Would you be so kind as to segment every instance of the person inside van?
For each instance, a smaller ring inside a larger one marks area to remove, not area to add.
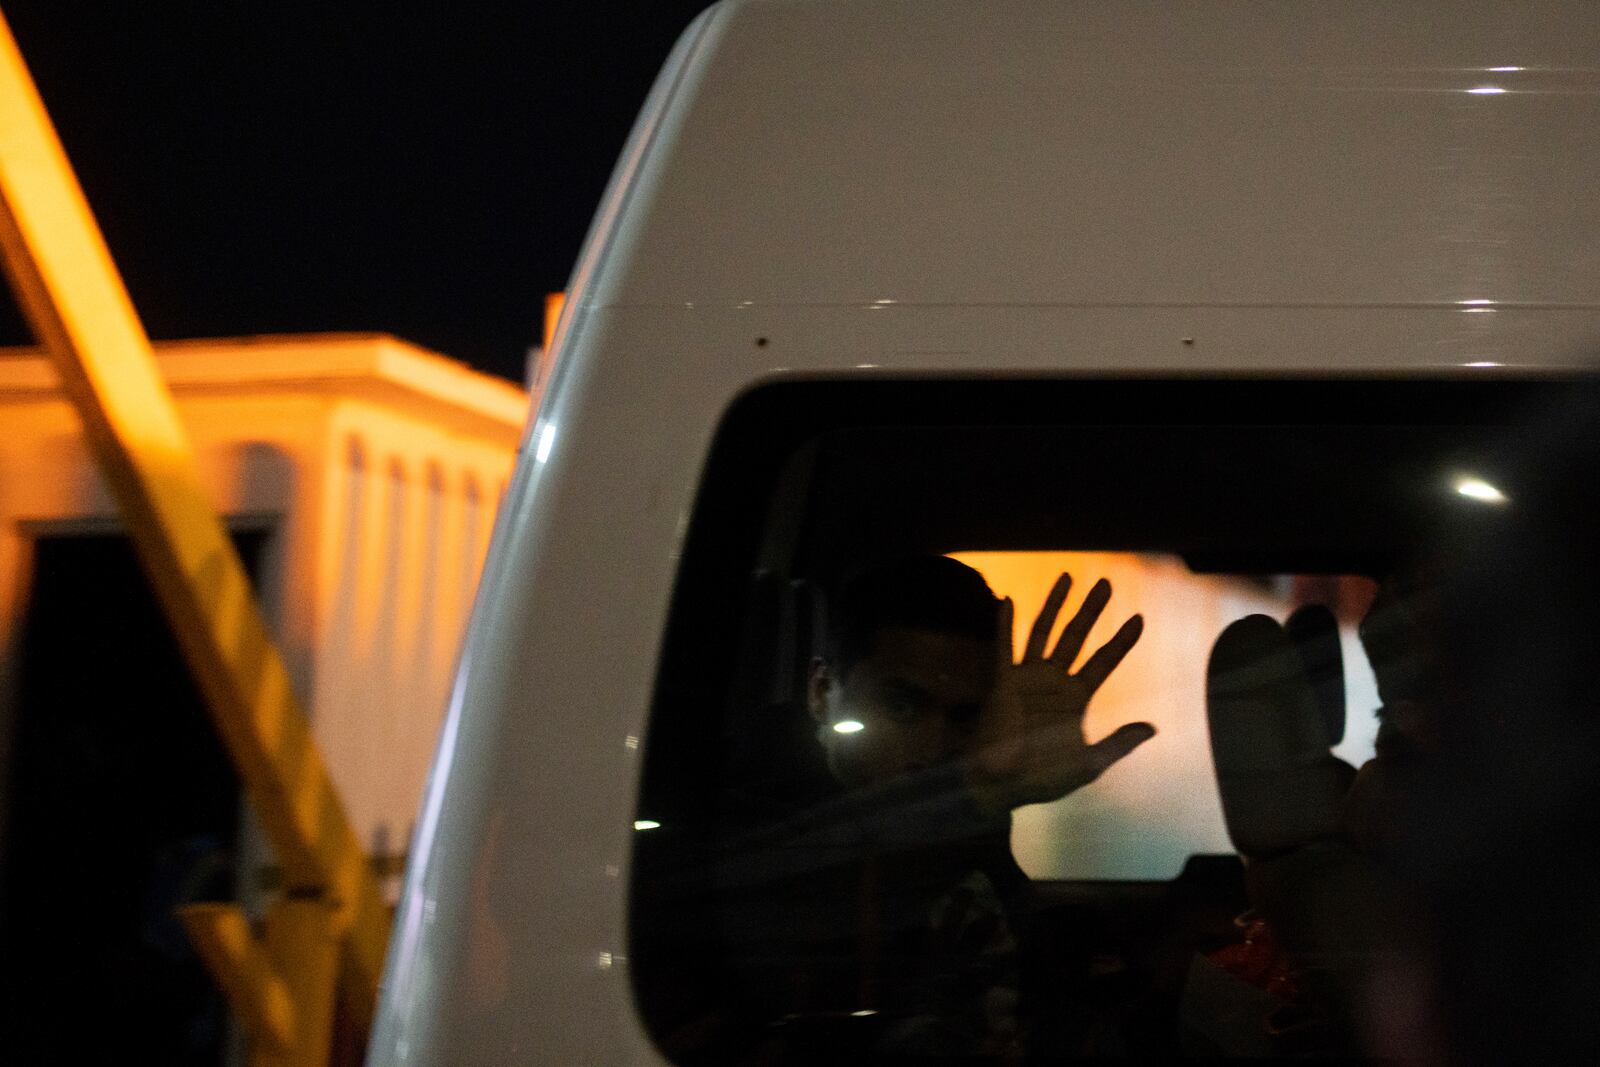
[[[1516,506],[1481,524],[1444,528],[1384,580],[1358,632],[1381,699],[1375,756],[1354,772],[1333,760],[1318,722],[1347,715],[1343,705],[1319,709],[1301,628],[1256,615],[1231,624],[1216,642],[1208,673],[1208,715],[1222,803],[1231,839],[1245,857],[1250,895],[1298,989],[1285,1010],[1230,1021],[1272,1031],[1275,1053],[1457,1063],[1588,1062],[1600,1048],[1600,1022],[1592,1009],[1600,982],[1600,926],[1593,900],[1600,805],[1600,691],[1593,666],[1600,647],[1600,577],[1591,534],[1600,506],[1593,477],[1600,404],[1591,396],[1541,414],[1541,435],[1502,479],[1515,488]]]
[[[1142,632],[1142,618],[1135,614],[1075,672],[1069,670],[1110,599],[1110,583],[1098,581],[1051,649],[1048,639],[1073,582],[1061,574],[1034,622],[1020,663],[1012,661],[1013,602],[995,598],[981,574],[948,556],[910,557],[861,572],[846,583],[831,608],[824,652],[813,664],[807,700],[833,775],[847,789],[871,789],[934,770],[954,777],[952,797],[964,802],[973,816],[1006,819],[1015,806],[1053,801],[1089,783],[1155,733],[1148,723],[1126,724],[1096,744],[1086,743],[1081,725],[1090,699],[1133,647]]]
[[[827,635],[810,671],[805,701],[827,772],[725,844],[720,860],[721,914],[736,999],[745,999],[750,1016],[784,1019],[773,1040],[791,1050],[907,1054],[1014,1054],[1023,1048],[1027,1010],[1022,945],[1029,883],[1009,851],[1012,808],[1055,800],[1089,784],[1156,732],[1148,723],[1128,723],[1093,745],[1084,739],[1083,720],[1090,699],[1131,650],[1143,630],[1141,617],[1130,618],[1075,671],[1070,669],[1112,595],[1109,583],[1098,581],[1052,647],[1049,639],[1072,582],[1063,573],[1031,627],[1020,662],[1012,655],[1013,604],[995,597],[979,572],[944,556],[906,558],[864,569],[845,582],[829,603]]]

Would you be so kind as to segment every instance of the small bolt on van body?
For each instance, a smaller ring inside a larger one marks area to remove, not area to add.
[[[538,402],[500,518],[418,827],[369,1060],[373,1064],[816,1063],[948,1055],[1035,1059],[1321,1055],[1497,1062],[1593,1052],[1600,936],[1596,898],[1596,526],[1600,321],[1600,7],[1554,0],[1351,2],[1090,0],[725,0],[688,27],[644,106],[571,280],[552,379]]]

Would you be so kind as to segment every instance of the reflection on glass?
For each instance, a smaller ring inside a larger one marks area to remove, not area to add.
[[[963,552],[953,556],[982,573],[996,595],[1015,601],[1014,643],[1019,649],[1056,576],[1065,571],[1077,578],[1057,622],[1062,626],[1100,576],[1111,582],[1114,604],[1091,633],[1085,649],[1097,648],[1127,615],[1140,612],[1147,623],[1138,643],[1090,703],[1084,733],[1093,742],[1126,721],[1148,721],[1156,727],[1156,736],[1090,786],[1054,803],[1021,808],[1015,812],[1011,844],[1018,863],[1031,877],[1049,879],[1171,879],[1193,854],[1232,853],[1219,804],[1207,733],[1204,685],[1207,659],[1216,635],[1232,621],[1257,612],[1282,620],[1308,600],[1344,597],[1340,631],[1347,692],[1354,712],[1335,754],[1356,766],[1371,758],[1379,723],[1371,713],[1379,703],[1373,678],[1357,638],[1355,624],[1371,595],[1371,583],[1363,579],[1304,579],[1195,574],[1177,557],[1153,554],[1065,552]]]
[[[1051,383],[785,385],[751,397],[722,432],[684,568],[644,762],[640,807],[672,830],[633,838],[630,962],[640,1013],[665,1056],[680,1064],[841,1061],[950,1054],[1018,1059],[1373,1056],[1434,1062],[1517,1062],[1534,1049],[1586,1052],[1539,1059],[1592,1061],[1594,988],[1593,866],[1597,724],[1593,664],[1600,637],[1592,540],[1600,387],[1491,381]]]
[[[1459,495],[1482,502],[1498,504],[1506,502],[1507,498],[1498,488],[1480,478],[1469,476],[1465,476],[1458,479],[1455,484],[1455,490]]]

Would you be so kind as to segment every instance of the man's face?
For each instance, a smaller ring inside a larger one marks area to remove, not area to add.
[[[992,644],[978,639],[894,625],[878,631],[869,654],[853,665],[842,680],[824,663],[815,664],[809,686],[809,707],[818,724],[832,773],[844,785],[854,788],[872,786],[956,759],[970,752],[982,706],[994,681],[995,650]]]

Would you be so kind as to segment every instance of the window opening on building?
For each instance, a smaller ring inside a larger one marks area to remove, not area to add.
[[[167,1064],[214,1065],[223,1063],[229,1031],[226,1007],[173,911],[179,904],[235,898],[241,803],[239,781],[126,536],[46,535],[35,541],[30,599],[21,631],[20,669],[7,729],[11,739],[4,769],[0,877],[0,1058],[10,1062],[108,1062],[126,1058],[130,1049]],[[233,536],[253,580],[258,572],[269,533],[249,530]]]

